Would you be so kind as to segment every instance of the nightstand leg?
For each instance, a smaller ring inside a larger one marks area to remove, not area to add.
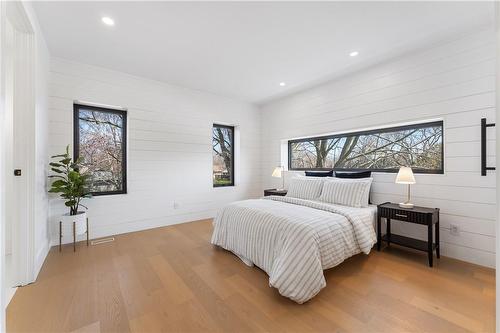
[[[439,234],[440,228],[439,219],[438,217],[438,221],[435,225],[435,236],[436,250],[436,254],[437,258],[440,258],[440,238]]]
[[[431,222],[428,226],[428,254],[429,266],[432,267],[433,267],[433,246],[432,248],[433,240],[433,227]]]
[[[387,226],[386,225],[387,235],[387,245],[390,246],[391,232],[391,221],[388,217],[386,220]]]
[[[377,250],[380,251],[381,247],[381,218],[379,214],[377,217]]]

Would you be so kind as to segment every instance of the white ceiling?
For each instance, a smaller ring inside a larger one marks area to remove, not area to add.
[[[33,4],[52,55],[187,87],[203,90],[252,102],[261,103],[397,55],[468,30],[494,23],[493,3],[480,2],[254,2],[35,2]],[[101,21],[101,16],[109,16],[117,22],[114,27],[105,26]],[[349,52],[359,51],[359,57],[349,57]],[[278,86],[281,81],[287,82],[285,87]]]

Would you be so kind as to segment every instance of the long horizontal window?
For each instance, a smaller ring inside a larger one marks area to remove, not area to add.
[[[414,172],[425,173],[444,173],[443,160],[443,121],[433,122],[341,134],[328,136],[308,138],[288,141],[288,162],[290,170],[367,170],[389,172],[396,172],[400,166],[411,166]]]

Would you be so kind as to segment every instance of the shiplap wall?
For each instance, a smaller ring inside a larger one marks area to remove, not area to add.
[[[86,202],[91,230],[91,237],[99,237],[149,228],[213,217],[217,209],[223,205],[236,200],[259,196],[261,192],[260,157],[260,114],[258,109],[252,105],[207,93],[183,88],[135,77],[121,73],[92,66],[51,58],[49,110],[50,114],[49,137],[51,154],[64,152],[65,145],[73,142],[73,101],[78,100],[124,107],[128,108],[128,194],[94,197]],[[236,125],[236,187],[212,188],[212,156],[211,135],[213,122]],[[58,242],[56,227],[57,216],[66,211],[61,201],[53,197],[50,204],[50,212],[52,225],[53,243]]]
[[[262,106],[262,145],[263,187],[276,187],[280,181],[270,176],[275,165],[286,164],[282,158],[282,140],[293,138],[431,119],[444,119],[445,159],[445,175],[416,175],[417,184],[411,187],[415,204],[441,208],[441,238],[442,254],[448,256],[483,265],[495,267],[495,245],[496,181],[494,171],[484,177],[480,177],[480,118],[487,117],[489,122],[495,122],[495,42],[493,29],[485,29],[399,58]],[[394,184],[395,174],[385,173],[375,173],[371,199],[376,203],[388,201],[399,202],[404,199],[406,188],[402,185]],[[425,240],[426,234],[425,228],[396,222],[393,227],[394,232],[415,236]],[[488,163],[495,166],[495,130],[488,131]],[[459,235],[452,235],[449,230],[451,223],[459,227]]]
[[[36,82],[35,91],[35,160],[36,165],[35,176],[35,230],[34,234],[35,250],[35,256],[34,279],[38,275],[50,248],[49,214],[47,186],[48,164],[48,140],[49,134],[48,89],[49,63],[50,55],[35,13],[31,4],[25,2],[23,5],[28,15],[30,21],[34,30],[35,45],[35,78]]]

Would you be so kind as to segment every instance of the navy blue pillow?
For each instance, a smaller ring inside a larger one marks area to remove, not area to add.
[[[333,170],[329,170],[331,171],[305,171],[305,176],[320,177],[333,177]]]
[[[345,171],[337,171],[336,170],[335,175],[337,178],[348,178],[352,179],[363,178],[370,178],[371,176],[371,171],[355,171],[351,172]]]

